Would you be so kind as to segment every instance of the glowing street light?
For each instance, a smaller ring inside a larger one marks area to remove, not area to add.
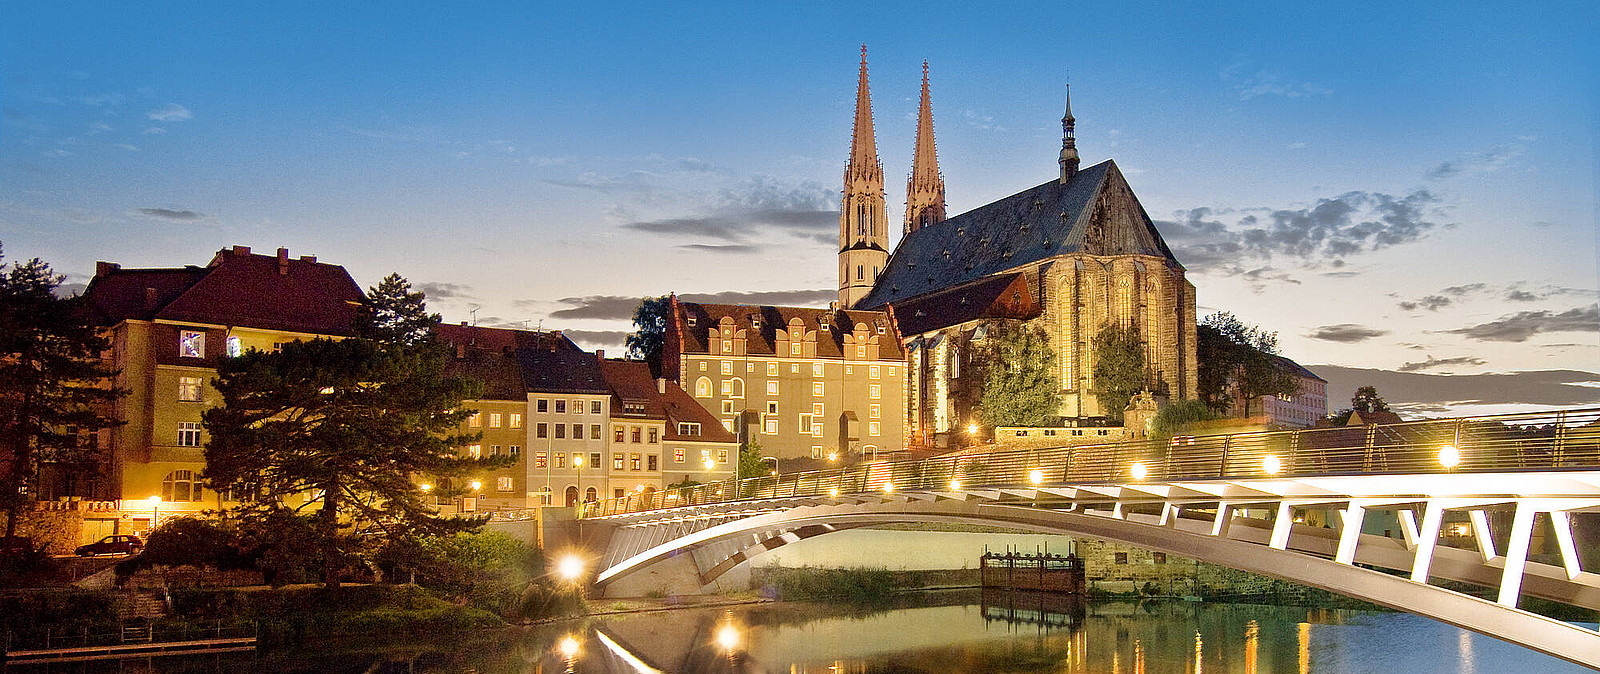
[[[1044,472],[1040,469],[1034,469],[1029,472],[1028,477],[1030,483],[1034,485],[1040,485],[1044,480]]]
[[[574,468],[582,468],[584,461],[584,457],[580,454],[574,454],[572,458],[572,464]],[[572,639],[569,636],[568,639]]]
[[[970,435],[976,435],[979,430],[979,426],[976,424],[970,424],[967,428],[967,433]]]
[[[480,490],[482,487],[482,482],[476,479],[469,482],[469,486],[470,490],[475,492]]]
[[[712,458],[707,458],[704,462],[705,469],[708,471],[712,471],[715,467],[715,462]]]
[[[558,645],[558,649],[564,658],[570,660],[576,658],[580,651],[580,644],[576,638],[569,634],[561,639]]]
[[[1136,480],[1144,480],[1148,475],[1148,468],[1144,462],[1135,462],[1130,469],[1131,476]]]
[[[159,506],[162,501],[162,497],[159,495],[152,495],[146,500],[151,504],[152,510],[151,525],[151,529],[154,530],[158,524],[159,520]]]
[[[839,489],[836,487],[830,488],[828,493],[830,497],[835,498],[839,496]]]
[[[892,482],[888,483],[885,483],[882,489],[886,493],[892,493],[894,490],[894,486]]]
[[[1445,469],[1453,469],[1459,465],[1461,461],[1461,455],[1459,449],[1453,445],[1445,445],[1439,450],[1438,457],[1438,461]]]
[[[567,554],[558,560],[556,569],[558,577],[567,582],[576,582],[583,574],[585,565],[583,559],[575,554]]]
[[[951,490],[955,491],[959,491],[961,488],[961,480],[957,479],[952,479],[949,485]]]
[[[1276,475],[1280,473],[1282,469],[1282,462],[1278,456],[1269,454],[1264,457],[1262,463],[1263,470],[1270,475]]]
[[[418,485],[420,491],[425,492],[423,493],[431,492],[433,485],[426,483]]]
[[[836,452],[830,452],[827,457],[829,462],[836,462],[839,458],[839,454]]]
[[[730,652],[738,648],[741,640],[741,636],[738,629],[730,623],[727,623],[718,629],[716,636],[716,641],[719,647],[726,651]]]

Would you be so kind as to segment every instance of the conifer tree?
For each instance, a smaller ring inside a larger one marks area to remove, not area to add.
[[[1058,423],[1060,413],[1059,388],[1051,375],[1051,366],[1055,358],[1042,328],[994,322],[985,326],[986,338],[976,354],[980,366],[983,385],[979,406],[980,414],[985,424],[991,426],[1049,426]]]
[[[1093,371],[1094,383],[1094,393],[1106,417],[1113,423],[1122,423],[1124,411],[1132,397],[1147,385],[1148,379],[1143,349],[1136,328],[1113,322],[1102,328],[1094,337],[1093,346],[1096,359]]]

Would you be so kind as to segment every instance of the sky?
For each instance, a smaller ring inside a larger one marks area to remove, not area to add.
[[[1510,10],[1502,3],[648,3],[0,2],[0,243],[9,259],[40,257],[81,285],[101,259],[137,268],[203,264],[222,247],[282,248],[345,266],[364,287],[395,271],[422,287],[445,320],[562,329],[587,346],[618,349],[636,298],[673,292],[696,299],[818,305],[835,296],[837,209],[849,141],[860,45],[867,44],[878,143],[892,222],[902,219],[922,61],[928,60],[940,164],[952,215],[1039,184],[1057,174],[1063,84],[1070,79],[1083,165],[1114,158],[1197,288],[1201,316],[1223,309],[1278,334],[1284,353],[1302,363],[1405,374],[1434,388],[1408,401],[1482,412],[1600,401],[1597,242],[1599,55],[1592,43],[1600,12],[1592,3],[1552,2]],[[1540,394],[1464,393],[1452,398],[1455,376],[1557,370]],[[1334,408],[1349,394],[1331,377]]]

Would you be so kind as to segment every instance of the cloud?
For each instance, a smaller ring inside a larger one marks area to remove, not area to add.
[[[122,143],[118,143],[113,145],[114,147],[128,151],[139,151],[139,147],[130,144]]]
[[[687,293],[678,295],[681,301],[720,304],[750,304],[792,306],[823,306],[837,298],[837,291],[830,289],[811,290],[751,291],[726,291],[714,293]],[[549,313],[551,318],[574,319],[626,320],[631,319],[642,298],[616,295],[592,295],[588,296],[563,298],[557,301],[567,306]]]
[[[685,244],[676,246],[681,249],[705,252],[733,254],[749,254],[759,252],[762,247],[752,244]]]
[[[1433,358],[1430,354],[1425,361],[1404,363],[1397,371],[1402,372],[1413,372],[1430,369],[1436,369],[1457,366],[1476,366],[1485,364],[1484,359],[1468,356],[1440,359]]]
[[[1426,177],[1433,180],[1442,180],[1454,177],[1492,172],[1508,166],[1514,159],[1525,151],[1525,146],[1520,143],[1498,144],[1485,150],[1464,153],[1457,159],[1440,163],[1426,171]]]
[[[1387,334],[1390,331],[1354,324],[1337,324],[1322,326],[1305,336],[1314,339],[1344,343],[1353,343],[1360,342]]]
[[[207,218],[206,214],[190,210],[177,210],[161,208],[140,208],[135,210],[136,213],[152,218],[180,222],[190,222],[203,220]]]
[[[715,252],[750,252],[758,249],[752,242],[763,231],[774,231],[825,243],[833,240],[839,217],[837,192],[813,182],[786,185],[766,176],[756,176],[719,190],[710,207],[699,214],[623,223],[622,228],[675,238],[711,239],[724,245],[690,244],[682,247]]]
[[[144,135],[158,135],[167,133],[166,129],[159,127],[148,127],[140,132]]]
[[[1483,291],[1487,286],[1482,283],[1474,283],[1445,288],[1435,294],[1431,294],[1415,300],[1404,300],[1398,303],[1399,308],[1408,311],[1413,311],[1420,308],[1430,311],[1436,311],[1441,308],[1454,304],[1456,300]]]
[[[1239,258],[1266,260],[1288,258],[1308,267],[1343,266],[1348,258],[1419,240],[1441,225],[1430,219],[1428,212],[1439,204],[1439,198],[1423,188],[1401,196],[1359,190],[1320,200],[1310,207],[1295,209],[1254,208],[1239,210],[1202,207],[1175,212],[1175,220],[1156,223],[1181,260],[1192,269],[1237,274],[1248,271]]]
[[[463,299],[471,297],[471,288],[467,285],[442,282],[425,282],[418,285],[417,289],[425,294],[428,299]]]
[[[1348,398],[1358,386],[1373,385],[1390,405],[1407,409],[1423,405],[1441,406],[1450,404],[1579,406],[1600,403],[1600,391],[1583,384],[1600,380],[1600,375],[1576,370],[1552,370],[1510,373],[1462,375],[1436,374],[1355,368],[1327,365],[1310,365],[1310,369],[1329,382],[1326,388],[1331,409],[1348,406]]]
[[[146,117],[152,120],[167,122],[178,122],[191,120],[193,116],[192,112],[184,106],[174,103],[169,103],[161,107],[150,111],[146,113]]]
[[[1600,311],[1592,304],[1557,313],[1546,310],[1517,312],[1487,323],[1446,331],[1451,334],[1461,334],[1472,340],[1507,342],[1523,342],[1537,334],[1555,332],[1585,332],[1594,333],[1600,330]]]
[[[111,126],[103,122],[97,121],[89,124],[88,131],[89,135],[96,135],[100,133],[108,132],[113,130]]]
[[[1219,74],[1220,78],[1238,93],[1240,100],[1244,101],[1263,96],[1274,96],[1293,99],[1328,96],[1334,93],[1332,89],[1319,84],[1291,79],[1273,70],[1259,69],[1247,75],[1250,65],[1246,62],[1239,62],[1224,68]]]
[[[622,355],[620,349],[624,348],[626,337],[633,333],[629,331],[578,330],[562,330],[563,335],[584,347],[592,348],[615,348],[620,350],[616,353],[607,355],[618,356]]]

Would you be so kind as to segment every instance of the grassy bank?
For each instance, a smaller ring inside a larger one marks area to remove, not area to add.
[[[174,591],[172,597],[175,618],[191,622],[226,621],[256,623],[263,644],[298,644],[318,640],[350,637],[402,639],[500,626],[507,624],[490,611],[445,602],[424,588],[413,585],[348,585],[335,588],[320,587],[200,589]]]

